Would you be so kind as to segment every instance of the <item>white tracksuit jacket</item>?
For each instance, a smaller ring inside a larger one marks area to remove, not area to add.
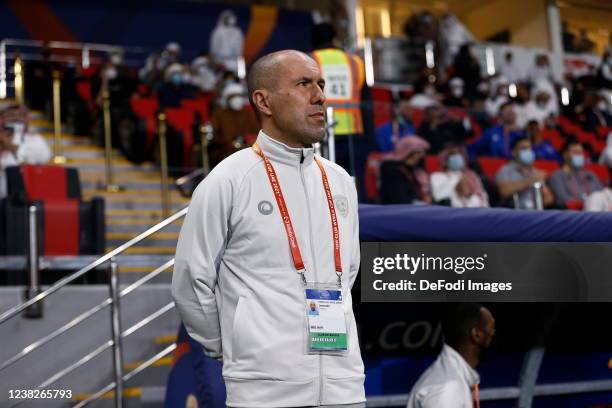
[[[359,347],[350,291],[358,271],[360,256],[356,189],[350,177],[341,167],[323,159],[339,222],[342,266],[342,286],[350,350],[344,355],[310,355],[306,353],[306,308],[302,282],[294,266],[286,234],[262,159],[251,149],[244,149],[223,160],[196,189],[181,231],[176,253],[172,291],[177,308],[190,335],[202,345],[209,356],[223,358],[223,373],[227,390],[227,405],[233,407],[292,407],[359,403],[365,401],[364,370]],[[290,148],[260,132],[257,141],[276,171],[305,265],[307,281],[336,283],[330,215],[319,168],[315,162],[312,148]]]

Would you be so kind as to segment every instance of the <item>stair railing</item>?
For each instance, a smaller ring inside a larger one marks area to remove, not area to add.
[[[95,392],[89,397],[74,406],[80,408],[100,398],[106,393],[114,390],[115,407],[123,408],[123,387],[126,382],[175,350],[176,344],[170,345],[128,372],[124,372],[122,341],[155,320],[174,309],[174,302],[170,302],[125,330],[121,330],[121,311],[120,300],[174,265],[174,259],[171,259],[130,285],[120,290],[119,286],[117,256],[171,224],[183,218],[187,213],[188,207],[184,208],[125,243],[70,275],[61,279],[42,292],[38,293],[30,299],[0,314],[0,326],[25,311],[41,304],[42,301],[89,272],[107,264],[109,265],[109,297],[48,334],[27,345],[23,349],[0,364],[0,373],[14,364],[59,336],[76,327],[106,307],[110,307],[111,325],[111,337],[92,351],[66,367],[58,371],[37,386],[37,389],[44,390],[101,354],[108,349],[112,349],[113,367],[113,381]],[[20,405],[27,400],[19,400],[12,407]]]

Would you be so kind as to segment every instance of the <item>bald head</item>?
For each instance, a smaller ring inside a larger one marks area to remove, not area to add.
[[[254,91],[263,89],[275,92],[278,88],[278,80],[283,74],[283,70],[287,62],[314,61],[311,57],[304,53],[296,50],[280,50],[266,55],[256,60],[251,66],[247,76],[247,82],[249,101],[257,113],[259,113],[257,106],[253,103],[252,95]]]

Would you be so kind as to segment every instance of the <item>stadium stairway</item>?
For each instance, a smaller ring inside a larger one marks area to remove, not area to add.
[[[105,197],[106,236],[107,252],[126,242],[162,220],[161,188],[160,183],[161,175],[158,167],[150,163],[135,165],[123,158],[118,150],[113,150],[113,182],[123,187],[122,192],[110,193],[104,189],[105,177],[105,149],[95,145],[91,138],[69,134],[62,134],[62,153],[68,160],[67,166],[78,168],[82,189],[83,199],[88,200],[96,196]],[[182,221],[178,221],[137,245],[127,250],[119,259],[120,283],[130,283],[141,277],[143,273],[149,272],[173,256]],[[39,113],[33,113],[30,127],[33,132],[41,134],[53,146],[53,133],[52,124]],[[171,212],[175,212],[188,204],[189,200],[182,197],[172,182],[170,188]],[[163,277],[156,278],[155,282],[170,282],[170,273],[165,273]]]
[[[105,150],[94,143],[90,137],[62,133],[62,154],[68,159],[67,165],[78,169],[81,183],[83,200],[88,200],[95,196],[102,196],[105,200],[105,209],[107,252],[126,242],[162,220],[162,211],[159,168],[151,164],[135,165],[123,158],[118,150],[113,151],[114,182],[124,188],[119,193],[109,193],[103,188],[105,179]],[[15,337],[21,340],[5,350],[7,354],[0,357],[0,362],[27,344],[59,327],[68,316],[75,316],[95,304],[90,302],[108,294],[107,285],[93,285],[80,291],[77,287],[67,288],[67,292],[76,291],[69,304],[59,305],[62,296],[56,296],[58,307],[64,310],[53,310],[52,296],[46,306],[45,318],[37,321],[28,321],[25,326],[22,319],[14,319],[15,326],[4,327],[8,332],[25,334]],[[182,219],[165,228],[118,257],[120,286],[124,287],[140,278],[173,257]],[[174,309],[164,316],[148,324],[145,329],[124,340],[124,372],[128,372],[174,342],[180,319]],[[61,348],[72,351],[61,357],[54,353],[43,356],[36,361],[41,375],[72,363],[110,335],[108,313],[100,312],[83,328],[78,329],[79,336],[65,338]],[[172,364],[171,354],[137,375],[125,384],[124,402],[126,407],[163,407],[166,383]],[[123,315],[123,331],[170,300],[171,268],[142,287],[138,296],[130,295],[121,302]],[[112,381],[112,367],[110,353],[105,352],[96,364],[88,363],[89,370],[80,369],[56,387],[74,390],[73,401],[52,404],[48,401],[39,406],[35,401],[32,406],[58,407],[71,406]],[[52,148],[54,135],[52,124],[39,112],[31,112],[30,132],[42,134]],[[172,213],[188,205],[189,200],[181,196],[171,180]],[[114,406],[113,392],[106,394],[88,406],[105,408]],[[0,303],[1,311],[19,302],[20,290],[13,288],[15,298],[10,302],[11,296],[1,296],[7,304]],[[45,377],[35,378],[28,375],[28,380],[39,381]],[[89,291],[97,295],[88,295]]]

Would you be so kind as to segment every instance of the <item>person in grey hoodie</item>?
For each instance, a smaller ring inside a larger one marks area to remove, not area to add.
[[[351,289],[358,272],[360,258],[357,196],[354,182],[342,167],[314,154],[312,144],[321,141],[326,133],[324,82],[317,64],[311,57],[298,51],[286,50],[264,56],[253,64],[248,75],[249,99],[261,121],[262,127],[254,147],[236,152],[218,164],[196,189],[181,231],[176,253],[172,288],[173,298],[189,334],[200,343],[208,356],[222,360],[228,407],[365,406],[364,371],[352,306]],[[312,281],[337,288],[342,304],[340,312],[347,336],[345,349],[341,352],[313,351],[309,330],[308,303],[305,288],[313,286]]]

